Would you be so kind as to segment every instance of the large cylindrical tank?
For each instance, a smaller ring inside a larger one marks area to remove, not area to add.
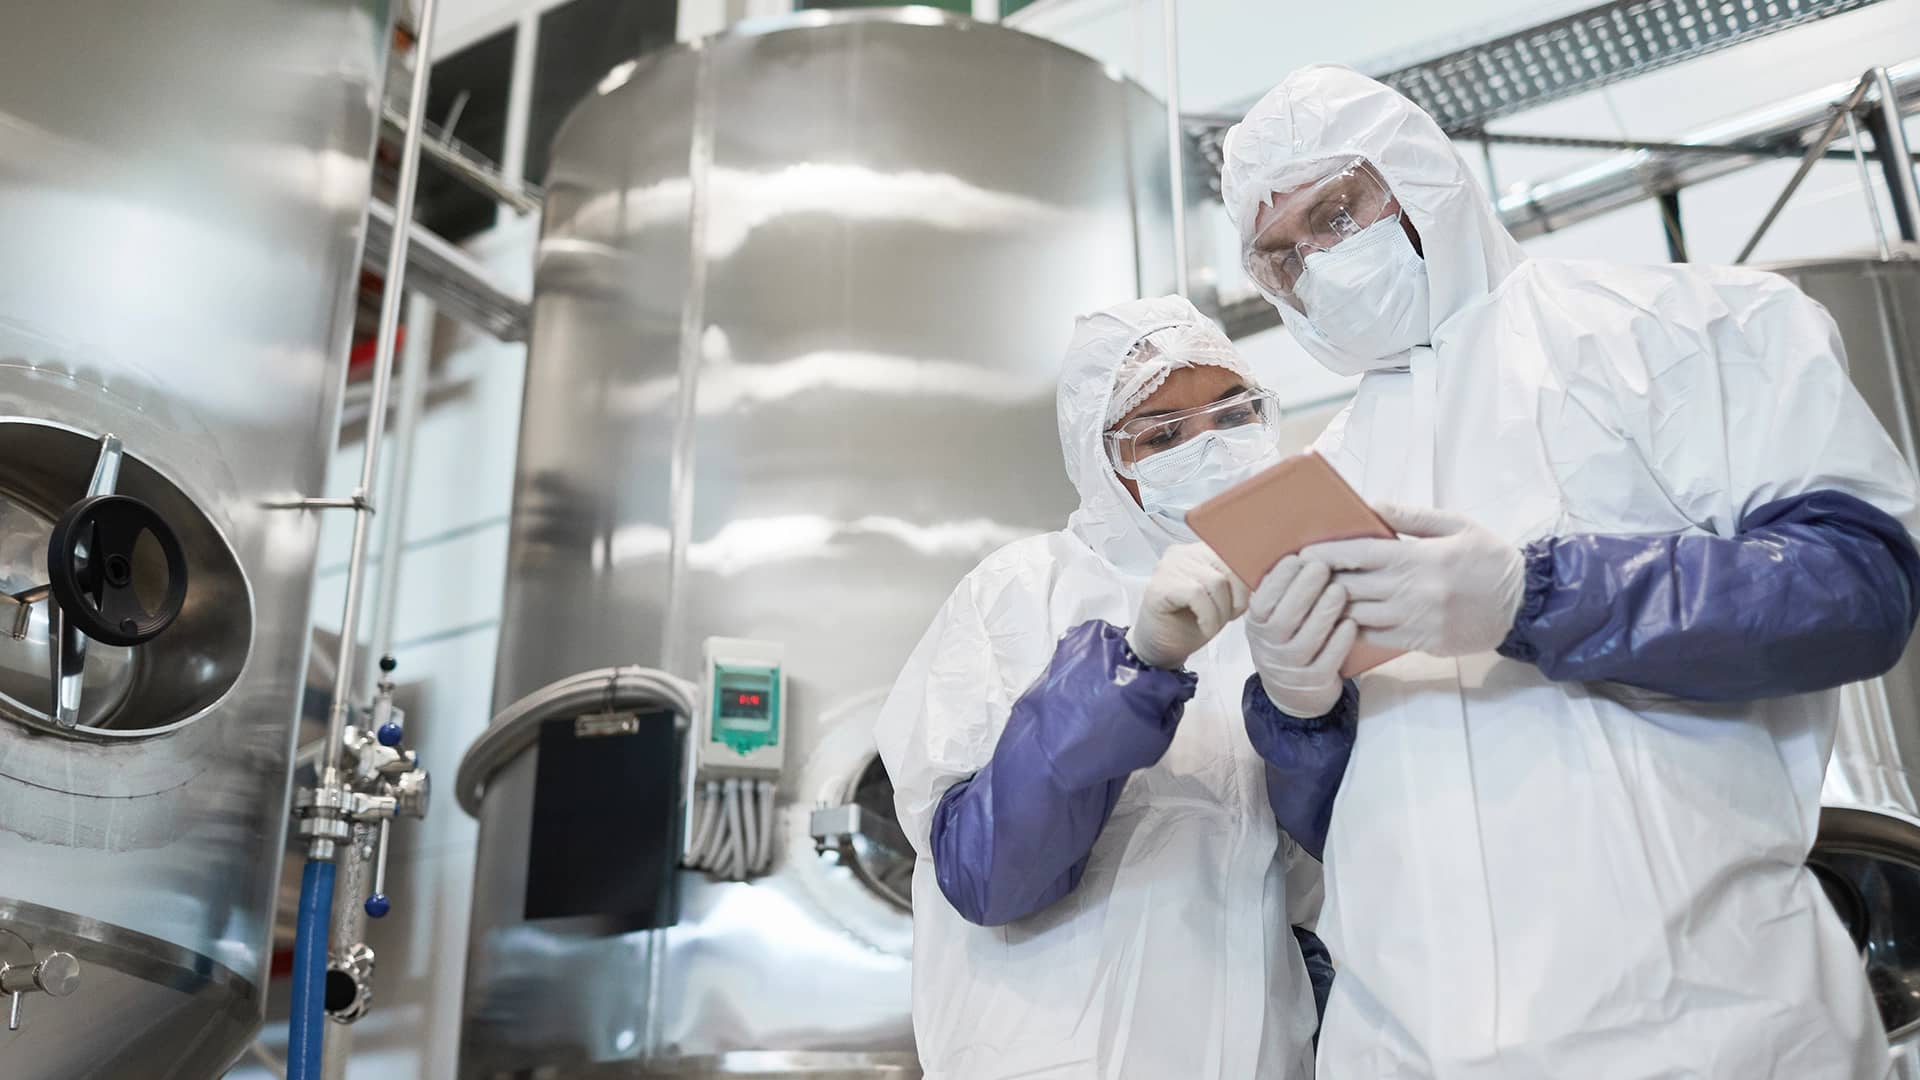
[[[20,1030],[0,1033],[0,1075],[13,1080],[196,1080],[221,1074],[262,1022],[275,888],[286,830],[293,727],[301,689],[319,521],[313,512],[275,507],[321,493],[336,429],[387,34],[387,5],[376,0],[183,0],[155,5],[86,0],[23,0],[7,5],[0,37],[0,592],[31,597],[64,565],[88,596],[127,582],[147,611],[168,606],[155,585],[186,583],[178,618],[149,641],[115,645],[88,632],[79,666],[77,724],[63,728],[53,706],[51,599],[0,606],[0,950],[10,987],[55,952],[78,962],[19,999]],[[178,565],[150,527],[115,561],[118,537],[102,517],[68,529],[78,561],[55,556],[54,525],[89,491],[105,435],[122,447],[114,491],[148,505],[178,541]]]
[[[1880,1011],[1901,1056],[1901,1076],[1920,1076],[1920,796],[1920,647],[1910,645],[1900,663],[1885,677],[1845,687],[1839,726],[1824,788],[1819,836],[1810,863],[1862,948]],[[1920,469],[1920,264],[1910,249],[1906,258],[1829,260],[1773,266],[1829,309],[1840,328],[1847,352],[1851,377],[1910,463]],[[1782,432],[1782,438],[1813,437],[1812,433]]]
[[[873,769],[872,721],[880,699],[946,593],[982,556],[1014,538],[1060,525],[1075,502],[1063,472],[1053,412],[1057,370],[1075,315],[1124,298],[1171,291],[1174,273],[1164,110],[1154,98],[1093,60],[1036,38],[923,9],[811,13],[647,55],[612,72],[556,137],[538,270],[495,698],[497,709],[556,679],[602,665],[643,664],[694,677],[708,635],[765,639],[785,646],[790,730],[775,871],[747,885],[681,874],[678,923],[665,930],[613,934],[588,922],[525,919],[536,748],[492,776],[481,809],[460,1075],[479,1078],[624,1061],[638,1074],[763,1070],[784,1075],[916,1075],[909,1017],[910,917],[893,902],[902,863],[885,845],[852,845],[844,862],[816,853],[807,813],[817,802],[856,803],[892,814],[884,775]]]

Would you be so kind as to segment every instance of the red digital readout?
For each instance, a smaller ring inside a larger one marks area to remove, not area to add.
[[[758,694],[747,694],[743,693],[737,695],[737,704],[756,706],[762,704],[762,697]]]

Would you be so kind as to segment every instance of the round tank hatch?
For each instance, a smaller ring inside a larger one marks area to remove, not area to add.
[[[163,607],[171,584],[183,579],[187,592],[176,616],[148,640],[129,646],[86,637],[77,663],[78,725],[64,728],[54,720],[55,597],[50,596],[50,542],[62,517],[86,497],[102,452],[100,437],[45,423],[0,420],[0,595],[0,717],[44,730],[98,740],[135,738],[175,729],[205,711],[232,687],[244,666],[252,637],[251,594],[234,553],[204,511],[174,483],[139,457],[139,446],[121,446],[113,493],[144,503],[164,524],[176,549],[171,563],[160,539],[145,530],[102,566],[102,577],[127,589],[126,600],[147,611]]]
[[[887,902],[903,910],[910,910],[915,856],[897,822],[893,785],[878,755],[870,759],[855,781],[852,802],[859,807],[864,827],[850,836],[844,849],[849,853],[848,863],[860,881]]]
[[[1895,1041],[1920,1033],[1920,827],[1887,814],[1829,806],[1822,809],[1819,838],[1807,862],[1860,951],[1884,1027]]]

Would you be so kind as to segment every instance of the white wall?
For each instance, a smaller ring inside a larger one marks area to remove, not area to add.
[[[357,1027],[353,1080],[450,1079],[455,1061],[476,830],[447,793],[458,758],[489,716],[525,352],[441,320],[436,352],[439,357],[414,467],[394,650],[416,695],[409,730],[442,791],[425,824],[401,827],[392,869],[395,912],[373,934],[379,958],[375,1012]],[[1216,108],[1254,97],[1299,63],[1330,59],[1381,71],[1379,57],[1420,51],[1423,43],[1471,38],[1489,28],[1571,9],[1512,0],[1378,0],[1354,4],[1276,4],[1269,0],[1180,0],[1182,84],[1189,111]],[[1869,9],[1511,119],[1510,130],[1659,138],[1920,52],[1920,0],[1885,0]],[[1053,37],[1160,86],[1160,12],[1156,0],[1044,0],[1008,22]],[[1806,256],[1861,250],[1872,242],[1858,180],[1850,165],[1821,165],[1775,227],[1759,258]],[[1696,258],[1730,259],[1792,169],[1781,162],[1683,193],[1683,214]],[[1655,211],[1646,204],[1529,243],[1539,254],[1658,261],[1666,254]],[[1350,384],[1317,368],[1277,330],[1248,340],[1243,346],[1309,427]],[[517,21],[524,29],[557,0],[445,0],[439,54],[447,53]],[[502,226],[470,246],[506,280],[528,289],[535,222],[506,216]],[[679,0],[682,38],[718,30],[736,18],[789,11],[792,0]],[[346,554],[347,519],[327,522],[315,613],[321,624],[337,623]],[[1586,153],[1499,148],[1493,166],[1501,184],[1551,175],[1595,159]],[[358,443],[344,448],[333,467],[328,494],[348,494],[360,461]],[[1235,248],[1223,213],[1195,224],[1218,233],[1217,251]],[[276,1023],[262,1037],[277,1053],[284,1046],[284,1023]],[[285,1015],[285,983],[272,987],[272,1012]],[[265,1080],[265,1071],[244,1067],[231,1075]]]

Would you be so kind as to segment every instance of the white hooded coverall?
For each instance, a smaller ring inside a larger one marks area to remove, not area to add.
[[[1331,818],[1322,929],[1339,967],[1318,1054],[1323,1078],[1837,1080],[1885,1075],[1888,1052],[1858,954],[1804,862],[1814,838],[1838,692],[1713,705],[1602,682],[1553,682],[1535,665],[1489,653],[1452,660],[1410,654],[1360,678],[1358,738]],[[1354,399],[1316,445],[1367,500],[1437,507],[1467,516],[1516,544],[1573,534],[1733,536],[1753,508],[1814,489],[1849,494],[1915,527],[1915,479],[1846,376],[1838,332],[1826,312],[1778,276],[1752,270],[1528,259],[1504,230],[1466,165],[1431,118],[1390,89],[1342,68],[1297,71],[1256,106],[1224,143],[1223,197],[1246,242],[1258,207],[1305,162],[1362,156],[1379,170],[1421,237],[1430,285],[1430,346],[1378,360],[1344,354],[1276,302],[1301,343],[1333,370],[1367,373]]]
[[[1135,301],[1079,321],[1058,389],[1058,422],[1066,468],[1082,499],[1065,529],[1016,542],[990,556],[958,585],[915,650],[876,723],[878,744],[895,789],[900,822],[919,854],[915,875],[914,1018],[918,1048],[929,1080],[1231,1080],[1308,1078],[1316,1019],[1312,990],[1290,927],[1317,896],[1317,866],[1280,833],[1266,794],[1264,762],[1250,745],[1240,699],[1252,666],[1241,622],[1234,622],[1187,662],[1198,683],[1163,757],[1128,777],[1075,888],[1056,903],[1001,926],[975,926],[960,915],[937,884],[930,834],[943,795],[987,766],[1013,707],[1048,665],[1064,633],[1093,619],[1124,627],[1133,619],[1155,560],[1174,540],[1130,499],[1109,463],[1102,441],[1121,359],[1150,331],[1203,325],[1190,303],[1172,298]]]

